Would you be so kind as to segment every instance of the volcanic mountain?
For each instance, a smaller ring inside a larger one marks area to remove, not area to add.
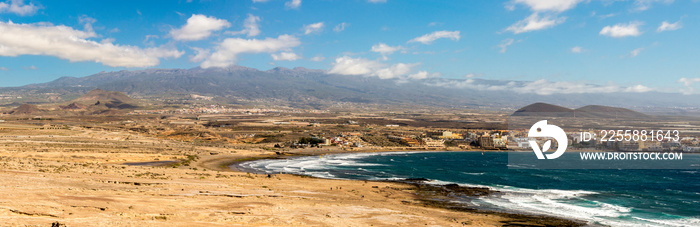
[[[601,117],[611,118],[612,117],[641,118],[649,117],[648,115],[635,111],[623,108],[598,105],[589,105],[575,109],[572,109],[546,103],[535,103],[521,108],[515,111],[511,116],[528,116],[551,117],[582,117],[586,118]]]
[[[68,108],[82,108],[81,104],[89,106],[103,106],[108,108],[119,109],[132,109],[137,107],[137,101],[131,98],[125,94],[121,92],[115,91],[109,91],[98,89],[93,89],[84,95],[72,101],[73,103],[65,107]]]
[[[39,113],[44,111],[40,109],[36,106],[31,104],[22,104],[16,108],[6,113],[9,114],[34,114]]]

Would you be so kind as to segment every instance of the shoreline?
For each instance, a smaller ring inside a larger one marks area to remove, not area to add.
[[[504,193],[499,191],[481,187],[470,187],[453,184],[437,185],[425,183],[426,179],[412,179],[377,181],[367,180],[345,179],[330,179],[298,174],[281,173],[281,175],[287,175],[297,177],[301,179],[308,178],[319,180],[336,180],[360,182],[389,183],[399,186],[391,189],[404,188],[402,191],[407,191],[414,195],[412,201],[401,200],[400,203],[412,206],[417,206],[435,208],[460,212],[465,213],[497,216],[507,219],[500,222],[504,225],[527,226],[586,226],[590,224],[586,221],[541,214],[529,214],[505,209],[501,211],[495,209],[491,210],[487,209],[479,209],[452,202],[450,198],[463,197],[472,198],[493,194]],[[231,157],[230,159],[220,158],[202,161],[201,167],[205,168],[218,167],[211,170],[237,172],[260,175],[265,175],[268,173],[257,173],[248,169],[240,167],[240,164],[251,161],[269,159],[285,159],[299,157],[321,155],[361,154],[366,153],[404,153],[408,152],[413,153],[436,152],[509,152],[507,151],[479,150],[470,150],[464,151],[448,150],[442,151],[436,150],[394,151],[366,150],[364,151],[351,151],[328,153],[330,152],[307,153],[303,154],[295,153],[272,154],[252,157]]]

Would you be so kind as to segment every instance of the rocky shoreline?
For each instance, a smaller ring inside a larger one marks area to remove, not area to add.
[[[428,179],[422,178],[406,178],[408,179],[380,181],[377,182],[388,182],[402,185],[405,187],[395,187],[390,189],[407,192],[414,195],[413,200],[402,200],[401,203],[408,205],[444,209],[453,211],[486,215],[501,216],[504,220],[499,221],[505,226],[588,226],[587,222],[581,220],[577,220],[545,215],[529,214],[512,212],[505,210],[497,210],[478,208],[470,206],[465,203],[458,203],[454,201],[468,201],[477,197],[486,196],[494,196],[504,193],[484,187],[469,187],[456,184],[447,184],[439,185],[427,183]],[[278,159],[291,158],[303,156],[318,155],[316,154],[290,154],[282,155],[278,154],[264,157],[246,158],[240,158],[226,163],[230,170],[258,174],[265,174],[267,173],[253,171],[249,169],[241,167],[240,164],[245,162],[266,159]],[[291,174],[305,178],[309,178],[324,179],[305,175]],[[466,221],[463,225],[470,225]]]

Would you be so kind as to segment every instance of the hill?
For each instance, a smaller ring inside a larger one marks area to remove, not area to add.
[[[575,110],[568,108],[551,104],[538,102],[521,108],[514,112],[517,113],[522,113],[541,112],[572,112]]]
[[[34,114],[44,112],[36,106],[31,104],[23,104],[8,112],[6,113],[9,114]]]
[[[648,115],[635,111],[623,108],[606,106],[596,105],[590,105],[575,109],[578,112],[582,112],[587,113],[594,116],[603,117],[615,117],[636,118],[644,118],[649,117]]]
[[[90,91],[84,95],[72,101],[75,103],[88,104],[94,104],[99,101],[99,102],[114,103],[135,103],[136,101],[125,94],[121,92],[115,91],[108,91],[104,90],[97,88],[99,89],[94,89]]]
[[[100,89],[93,89],[84,95],[72,101],[73,103],[65,107],[68,108],[74,109],[83,107],[80,104],[87,106],[87,109],[93,110],[99,109],[100,112],[105,112],[104,108],[111,109],[133,109],[139,107],[136,105],[137,101],[131,98],[125,94],[121,92],[115,91],[108,91]]]
[[[644,118],[649,117],[648,115],[635,111],[624,108],[598,105],[589,105],[575,109],[572,109],[556,105],[545,103],[534,103],[519,109],[512,114],[512,116],[527,116],[550,117],[568,117],[591,118],[598,118],[602,117],[611,118],[619,117],[634,118]]]

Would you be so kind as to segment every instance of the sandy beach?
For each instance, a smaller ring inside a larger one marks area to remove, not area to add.
[[[0,221],[5,226],[49,226],[53,224],[69,226],[351,226],[500,226],[510,224],[539,225],[553,222],[547,218],[524,219],[491,213],[465,212],[439,208],[421,203],[414,187],[403,183],[320,179],[308,177],[282,174],[268,176],[231,170],[227,166],[236,161],[277,156],[274,152],[257,149],[232,149],[225,147],[193,147],[188,143],[126,132],[79,128],[48,130],[11,128],[0,131],[0,179],[3,183],[0,189]],[[158,163],[170,160],[185,160],[178,165],[171,162]]]

